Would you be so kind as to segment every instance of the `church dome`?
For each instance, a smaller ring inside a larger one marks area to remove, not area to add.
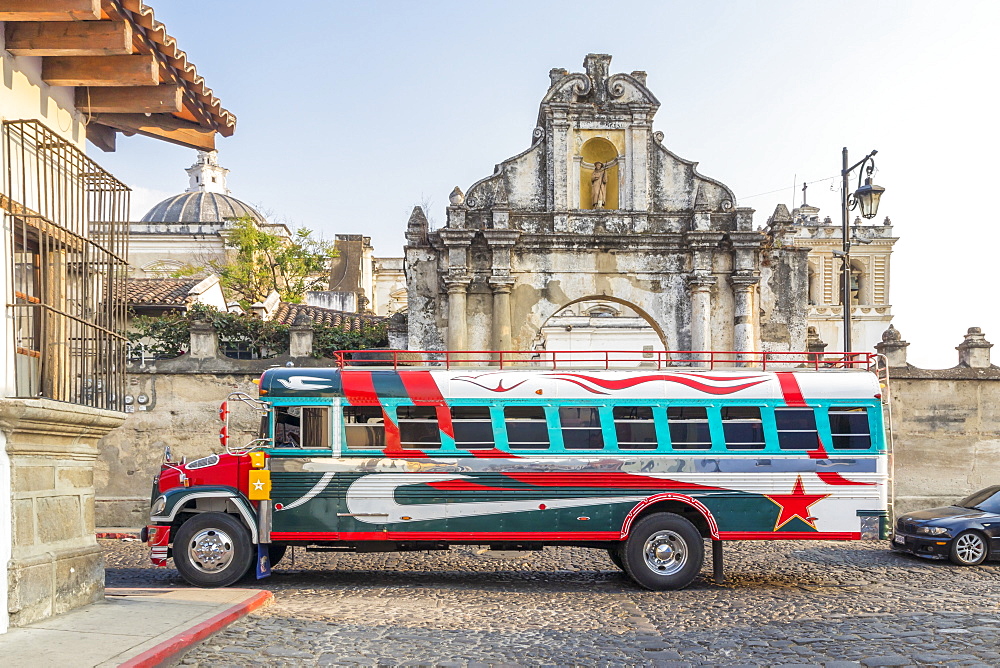
[[[229,219],[246,216],[252,217],[259,223],[266,223],[265,218],[255,209],[229,194],[226,181],[229,170],[219,165],[216,151],[209,152],[199,151],[195,164],[185,170],[189,177],[189,188],[184,192],[166,199],[158,203],[143,216],[140,222],[151,223],[222,223]]]
[[[142,218],[140,222],[151,222],[204,223],[223,222],[228,219],[245,216],[253,217],[257,222],[264,223],[265,219],[258,211],[236,198],[226,194],[213,192],[199,191],[182,193],[168,198],[153,206]]]

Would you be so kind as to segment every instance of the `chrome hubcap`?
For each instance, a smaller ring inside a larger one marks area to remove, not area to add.
[[[645,542],[643,550],[645,564],[650,570],[660,575],[671,575],[681,570],[686,564],[688,557],[688,551],[686,543],[683,538],[673,531],[660,531],[650,536]]]
[[[956,551],[960,559],[966,562],[975,562],[983,557],[985,550],[985,545],[981,537],[975,534],[967,534],[957,538]]]
[[[188,554],[191,564],[200,571],[207,573],[216,573],[222,571],[232,563],[234,556],[234,542],[230,536],[218,529],[205,529],[196,534],[191,540],[188,546]]]

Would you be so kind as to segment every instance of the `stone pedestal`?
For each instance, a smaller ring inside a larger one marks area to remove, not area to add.
[[[97,441],[124,421],[125,414],[43,399],[0,399],[0,429],[4,434],[11,470],[12,522],[12,555],[8,565],[9,585],[7,602],[11,626],[21,626],[102,599],[104,590],[103,560],[95,535],[94,506],[94,465],[98,454]]]

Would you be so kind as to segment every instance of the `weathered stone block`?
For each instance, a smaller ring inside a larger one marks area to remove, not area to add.
[[[35,521],[34,504],[32,500],[28,499],[22,499],[20,500],[15,500],[13,504],[12,530],[14,541],[14,546],[19,547],[29,546],[35,544]]]
[[[87,488],[94,486],[94,472],[92,467],[70,467],[68,468],[60,468],[58,472],[57,487]]]
[[[27,565],[11,560],[8,571],[9,579],[8,607],[11,626],[21,626],[52,615],[53,593],[54,586],[52,563],[47,561]]]
[[[70,553],[64,558],[59,558],[54,565],[55,599],[52,612],[58,614],[102,599],[104,595],[104,561],[99,546],[80,551],[73,557]]]
[[[36,506],[38,521],[38,534],[42,543],[48,543],[80,537],[84,534],[81,520],[80,503],[79,497],[73,496],[45,497],[36,500]]]
[[[40,466],[31,466],[19,465],[13,468],[13,490],[15,493],[20,492],[29,492],[54,489],[55,481],[55,467],[46,465]]]

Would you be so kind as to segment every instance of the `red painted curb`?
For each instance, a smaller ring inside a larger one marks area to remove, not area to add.
[[[212,635],[242,617],[273,600],[273,594],[269,591],[260,591],[251,598],[193,627],[121,664],[118,668],[153,668],[162,664],[196,643]]]

